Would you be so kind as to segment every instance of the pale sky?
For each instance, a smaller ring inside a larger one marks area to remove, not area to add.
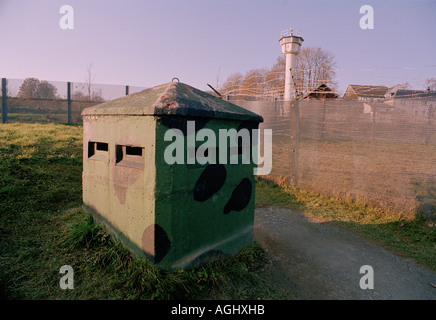
[[[281,32],[292,27],[302,34],[305,47],[319,47],[335,56],[337,64],[336,81],[343,92],[348,84],[368,84],[392,86],[398,83],[409,82],[414,89],[424,89],[426,78],[436,78],[436,1],[428,0],[331,1],[275,0],[111,0],[30,0],[0,0],[0,20],[1,40],[0,49],[0,77],[20,79],[36,77],[42,80],[84,82],[87,66],[92,63],[95,83],[150,87],[171,81],[172,77],[178,77],[180,81],[203,90],[208,90],[207,83],[216,86],[218,74],[220,85],[231,74],[237,72],[244,74],[251,69],[270,68],[281,54],[279,40]],[[371,5],[374,9],[374,30],[362,30],[359,25],[360,16],[359,10],[362,5]],[[62,16],[58,9],[66,3],[74,8],[74,30],[62,30],[58,24]]]

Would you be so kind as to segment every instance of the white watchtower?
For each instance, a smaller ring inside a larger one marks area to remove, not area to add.
[[[289,101],[296,98],[295,95],[295,91],[293,79],[292,77],[294,73],[295,61],[296,56],[300,53],[302,42],[304,41],[302,37],[293,34],[293,30],[291,27],[289,35],[282,35],[279,41],[280,43],[282,52],[285,56],[286,60],[285,83],[285,87],[284,100]]]

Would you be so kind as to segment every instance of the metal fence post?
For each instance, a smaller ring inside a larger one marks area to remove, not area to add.
[[[8,90],[7,89],[6,78],[2,78],[2,122],[5,123],[8,121],[8,109],[7,98],[8,100],[7,94]]]
[[[371,135],[373,139],[376,137],[376,116],[377,112],[375,104],[372,107],[371,105],[372,116],[371,131]]]
[[[5,123],[7,122],[7,82],[6,78],[2,78],[1,80],[2,86],[2,122]]]
[[[433,131],[432,128],[433,128],[432,124],[435,113],[435,109],[436,107],[433,107],[433,105],[430,105],[428,110],[425,134],[425,142],[424,140],[425,145],[429,145],[431,143],[431,139]]]
[[[299,146],[299,132],[300,128],[299,123],[299,99],[294,101],[285,101],[285,109],[289,107],[290,113],[290,135],[291,133],[290,142],[290,184],[293,186],[298,186],[298,168]]]
[[[322,119],[321,138],[324,139],[326,131],[326,99],[324,99],[323,102]]]
[[[68,101],[67,112],[68,116],[67,117],[67,123],[70,124],[72,123],[71,116],[71,82],[67,82],[67,103]]]

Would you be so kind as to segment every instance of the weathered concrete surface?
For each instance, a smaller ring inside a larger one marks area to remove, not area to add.
[[[154,189],[156,172],[155,159],[155,120],[151,117],[110,117],[100,116],[95,118],[89,117],[84,117],[83,124],[84,128],[83,147],[83,177],[82,186],[85,209],[100,216],[116,233],[129,239],[129,244],[135,252],[142,250],[143,234],[146,227],[155,223]],[[123,165],[124,161],[116,162],[116,145],[131,145],[144,148],[143,155],[138,157],[145,166],[141,169],[130,165]],[[95,155],[89,156],[90,141],[98,143],[107,143],[107,151],[96,151]],[[153,254],[148,251],[149,247],[144,248],[145,254]]]
[[[208,256],[235,253],[253,240],[255,179],[254,174],[255,161],[242,162],[246,148],[235,132],[247,128],[251,137],[263,118],[256,114],[182,83],[169,83],[84,109],[82,113],[84,125],[83,147],[83,198],[84,208],[100,220],[138,255],[147,257],[159,266],[172,268],[187,267],[206,260]],[[174,151],[174,137],[183,161],[169,161],[165,155],[167,150]],[[207,129],[210,135],[197,139],[195,133],[201,129]],[[255,138],[248,153],[257,155],[257,144]],[[232,159],[237,158],[237,165],[228,161],[232,150],[236,152]],[[221,138],[221,130],[234,132]],[[224,147],[220,146],[221,139],[227,141]],[[207,146],[207,150],[201,153],[196,151]],[[172,133],[169,140],[166,133]]]
[[[82,116],[114,115],[161,116],[169,116],[202,117],[220,119],[260,122],[264,121],[262,117],[250,111],[217,97],[211,95],[183,83],[178,83],[171,82],[151,88],[126,96],[86,108],[82,112]]]
[[[261,244],[271,256],[274,267],[274,277],[278,284],[287,289],[299,299],[337,299],[358,300],[362,299],[425,300],[436,300],[436,289],[429,284],[436,282],[436,274],[426,268],[419,266],[412,260],[401,258],[366,240],[352,232],[332,223],[318,223],[310,221],[299,212],[287,209],[269,208],[263,208],[255,210],[255,240]],[[362,265],[369,265],[373,267],[374,273],[374,289],[361,290],[359,283],[362,276],[359,272]]]

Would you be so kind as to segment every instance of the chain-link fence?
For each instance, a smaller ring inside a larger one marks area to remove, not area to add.
[[[407,99],[390,99],[380,102],[340,100],[303,100],[290,103],[265,101],[232,101],[237,104],[264,116],[264,123],[260,125],[260,129],[272,128],[273,138],[272,153],[273,157],[272,172],[268,177],[278,183],[292,185],[342,198],[349,197],[362,200],[369,204],[406,213],[414,213],[419,209],[428,214],[436,214],[436,99],[409,98]]]
[[[81,123],[81,111],[85,108],[106,101],[121,97],[125,95],[141,91],[146,88],[141,87],[87,83],[61,82],[40,80],[35,78],[19,79],[8,79],[2,78],[0,91],[2,104],[1,122],[54,123],[69,123],[74,124]]]
[[[264,116],[260,129],[272,128],[272,154],[273,158],[272,171],[268,177],[278,183],[293,185],[338,197],[349,197],[363,200],[370,204],[389,209],[410,213],[420,209],[435,215],[436,205],[436,94],[429,98],[414,95],[407,97],[387,99],[383,101],[323,100],[303,100],[286,103],[282,101],[230,101]],[[146,89],[139,87],[46,81],[30,78],[23,80],[2,78],[1,84],[2,122],[81,123],[81,112],[83,108]]]

